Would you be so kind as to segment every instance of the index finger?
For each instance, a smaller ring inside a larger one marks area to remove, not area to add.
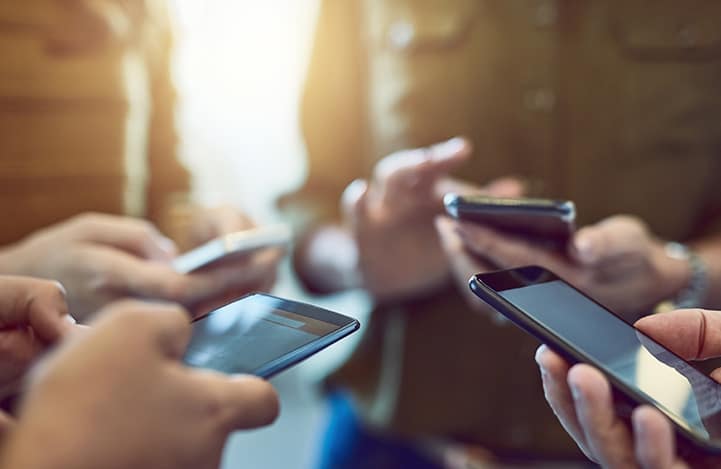
[[[426,190],[430,191],[434,182],[444,176],[467,160],[471,152],[471,144],[463,138],[455,138],[427,148],[406,150],[393,154],[381,160],[375,167],[373,182],[380,192],[379,200],[383,203],[396,198],[401,193],[411,191]]]

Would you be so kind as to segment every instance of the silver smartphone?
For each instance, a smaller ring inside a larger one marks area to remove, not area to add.
[[[262,226],[229,234],[219,237],[175,258],[173,262],[173,268],[179,273],[189,273],[222,261],[239,256],[245,255],[257,250],[269,247],[287,247],[292,239],[292,231],[288,225],[282,224]]]

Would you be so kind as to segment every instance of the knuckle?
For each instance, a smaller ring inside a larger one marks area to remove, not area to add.
[[[91,267],[87,273],[89,278],[88,285],[89,289],[97,293],[104,294],[109,294],[120,293],[127,289],[126,282],[116,273],[113,270],[103,269],[96,267]]]
[[[154,224],[147,220],[139,218],[135,218],[131,221],[136,227],[139,233],[149,238],[154,236],[158,233],[156,228]]]
[[[213,392],[209,392],[206,394],[206,398],[203,404],[202,410],[204,417],[212,421],[219,422],[226,420],[225,415],[227,412],[226,405],[220,392],[214,390]]]
[[[107,216],[98,212],[86,212],[77,215],[71,218],[70,222],[78,226],[93,226],[99,224]]]
[[[139,245],[146,248],[150,248],[157,244],[157,240],[159,236],[159,233],[154,224],[146,220],[138,218],[135,218],[126,220],[127,226],[129,231],[128,232],[133,237],[133,241]]]

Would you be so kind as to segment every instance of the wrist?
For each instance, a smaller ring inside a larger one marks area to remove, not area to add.
[[[670,308],[674,309],[700,307],[704,304],[707,291],[708,277],[706,265],[696,253],[687,246],[676,242],[668,242],[663,247],[663,278],[666,279],[665,284],[669,287],[662,298],[662,310]]]

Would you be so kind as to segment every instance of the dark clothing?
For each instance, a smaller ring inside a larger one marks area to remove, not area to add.
[[[400,149],[427,145],[457,135],[466,135],[476,147],[473,159],[457,173],[462,178],[480,184],[501,176],[516,175],[531,181],[537,195],[575,200],[581,226],[623,212],[645,219],[656,236],[685,241],[702,235],[716,226],[721,207],[718,182],[721,171],[721,3],[712,1],[636,0],[324,0],[322,5],[303,104],[303,126],[309,153],[309,176],[305,187],[286,204],[305,214],[308,227],[334,218],[342,189],[355,178],[368,176],[377,160]],[[406,437],[436,435],[487,446],[494,451],[536,452],[540,456],[580,455],[546,405],[533,353],[537,343],[519,330],[470,311],[461,296],[450,286],[444,292],[400,305],[379,306],[353,359],[333,378],[353,391],[368,423]]]

